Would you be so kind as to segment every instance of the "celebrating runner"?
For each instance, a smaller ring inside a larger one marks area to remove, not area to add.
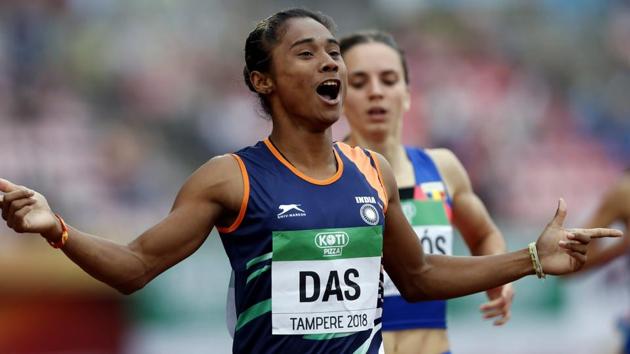
[[[327,16],[301,9],[281,11],[260,22],[246,39],[244,79],[249,88],[258,94],[273,123],[270,138],[234,153],[213,158],[194,172],[181,188],[169,215],[125,246],[71,227],[53,211],[40,193],[6,180],[0,180],[2,216],[16,232],[40,233],[52,246],[58,248],[89,274],[124,293],[136,292],[158,275],[194,253],[216,225],[235,275],[235,293],[238,318],[233,347],[234,353],[376,353],[380,345],[380,283],[382,263],[401,294],[409,301],[450,298],[494,288],[527,275],[564,274],[578,270],[585,261],[587,246],[592,238],[621,236],[621,232],[610,229],[564,229],[563,224],[567,208],[561,199],[556,214],[537,239],[527,248],[506,254],[476,257],[456,257],[424,254],[420,243],[402,210],[392,169],[383,157],[368,150],[332,142],[331,127],[340,117],[347,82],[346,71],[337,39],[332,35],[333,23]]]

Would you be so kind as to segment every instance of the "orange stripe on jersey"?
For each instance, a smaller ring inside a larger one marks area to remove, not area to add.
[[[301,172],[287,160],[284,157],[267,138],[263,141],[268,148],[276,158],[292,172],[299,177],[308,182],[317,185],[326,185],[331,184],[338,180],[341,176],[343,172],[343,163],[336,150],[334,148],[333,151],[337,164],[337,170],[335,174],[331,177],[323,180],[312,178],[306,175]]]
[[[243,181],[243,196],[240,208],[238,215],[236,219],[230,226],[226,227],[217,227],[218,231],[222,233],[229,233],[235,231],[240,225],[245,216],[246,211],[248,203],[250,191],[249,179],[248,175],[247,170],[243,162],[239,156],[235,154],[231,154],[232,157],[234,157],[238,164],[240,169]]]
[[[387,195],[381,174],[377,158],[374,154],[370,153],[375,162],[376,167],[372,166],[370,158],[364,152],[360,147],[351,147],[344,143],[338,142],[337,145],[344,154],[356,165],[360,172],[364,175],[370,186],[376,190],[380,199],[383,203],[383,212],[386,213],[388,202]]]

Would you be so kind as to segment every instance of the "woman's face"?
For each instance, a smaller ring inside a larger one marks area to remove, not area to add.
[[[338,42],[326,27],[311,18],[295,18],[287,21],[280,33],[281,39],[272,50],[272,61],[270,73],[270,77],[273,82],[273,90],[269,96],[275,115],[284,113],[294,117],[299,117],[301,122],[309,122],[310,127],[326,129],[340,117],[343,100],[347,83],[346,68],[340,53]]]
[[[356,45],[347,51],[343,56],[348,69],[348,90],[344,106],[344,112],[354,133],[364,138],[369,139],[381,140],[390,135],[399,136],[403,114],[410,108],[410,94],[405,80],[401,59],[398,52],[385,44],[377,42],[370,42]]]

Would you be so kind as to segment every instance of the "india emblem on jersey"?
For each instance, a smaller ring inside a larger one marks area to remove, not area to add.
[[[360,209],[360,214],[363,221],[369,225],[377,225],[379,221],[379,215],[377,209],[371,204],[363,204]]]
[[[422,190],[429,200],[446,200],[446,190],[444,184],[440,181],[431,182],[421,183],[420,186]]]

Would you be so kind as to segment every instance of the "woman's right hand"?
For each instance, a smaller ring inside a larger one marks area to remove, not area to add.
[[[46,199],[42,194],[22,186],[17,185],[7,180],[0,178],[0,208],[2,211],[2,217],[6,222],[9,227],[19,233],[38,233],[50,241],[54,241],[61,236],[61,227],[57,218],[50,208]]]

